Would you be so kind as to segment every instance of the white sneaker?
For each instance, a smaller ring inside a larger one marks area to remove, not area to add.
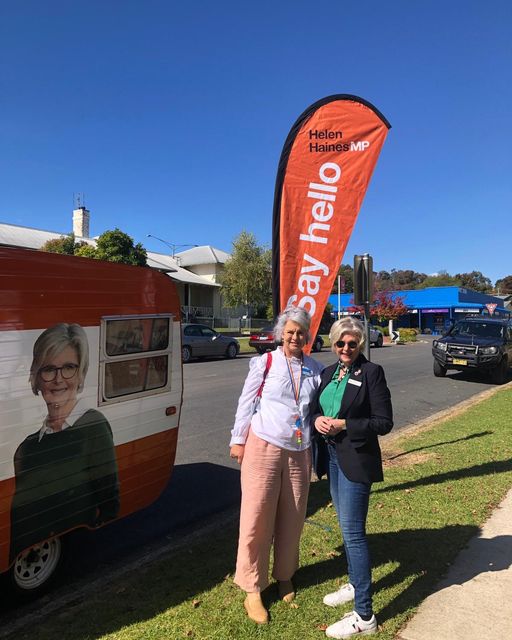
[[[323,599],[323,603],[328,606],[333,607],[339,606],[345,603],[352,601],[354,598],[354,588],[349,582],[341,587],[338,591],[327,594]]]
[[[354,611],[347,614],[339,621],[329,626],[326,630],[327,637],[338,639],[348,638],[358,634],[363,635],[368,635],[376,633],[378,629],[375,614],[369,621],[365,621]]]

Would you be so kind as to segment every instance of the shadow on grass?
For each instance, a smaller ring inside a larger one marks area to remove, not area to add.
[[[508,472],[512,470],[512,460],[492,461],[470,467],[463,468],[444,473],[437,474],[398,484],[394,484],[380,488],[372,489],[372,494],[386,493],[398,491],[402,491],[405,489],[438,484],[463,478],[482,476],[486,476],[492,474]]]
[[[381,624],[394,617],[418,606],[435,588],[440,579],[444,575],[462,547],[479,532],[479,527],[454,525],[438,529],[417,529],[373,534],[368,537],[374,572],[390,562],[397,565],[395,569],[375,582],[373,586],[374,592],[397,589],[399,595],[382,608],[375,611]],[[296,582],[299,588],[311,586],[330,581],[347,573],[345,558],[343,554],[338,557],[302,567],[296,573]],[[466,580],[477,574],[468,567]],[[499,564],[504,568],[506,558]],[[407,582],[409,586],[403,587]]]
[[[467,436],[448,441],[444,441],[405,451],[391,456],[387,456],[384,458],[384,462],[388,462],[413,453],[426,450],[432,448],[471,440],[476,438],[483,437],[489,435],[491,435],[495,432],[489,431],[485,431],[479,433],[471,434]]]
[[[178,557],[172,557],[152,567],[149,575],[141,574],[137,581],[132,577],[126,582],[111,589],[112,598],[107,591],[104,595],[109,601],[109,605],[96,607],[94,620],[82,620],[80,626],[72,629],[73,639],[78,640],[90,640],[118,630],[122,627],[154,618],[167,609],[189,600],[192,608],[194,599],[201,601],[202,593],[220,584],[227,579],[231,581],[236,556],[237,525],[232,526],[200,544],[181,551]],[[374,570],[391,562],[397,565],[393,571],[379,579],[374,585],[375,592],[397,588],[398,596],[376,611],[380,624],[419,605],[435,588],[441,576],[445,574],[458,553],[479,530],[477,526],[451,526],[441,529],[427,529],[407,530],[368,535]],[[347,571],[343,555],[299,568],[294,579],[299,589],[330,582]],[[277,598],[272,586],[263,596],[268,605]],[[475,570],[467,569],[465,580],[474,576]],[[487,549],[492,554],[492,541],[486,541]],[[504,567],[507,561],[505,556],[498,566]],[[505,542],[510,546],[510,537],[506,536]]]

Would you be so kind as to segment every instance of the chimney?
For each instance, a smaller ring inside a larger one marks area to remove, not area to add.
[[[89,228],[90,212],[83,205],[74,210],[73,211],[73,232],[76,237],[89,238]]]

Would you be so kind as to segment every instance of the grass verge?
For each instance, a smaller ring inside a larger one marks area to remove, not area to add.
[[[379,639],[392,639],[443,575],[456,556],[503,498],[512,484],[512,425],[508,417],[512,400],[512,389],[506,388],[464,412],[415,434],[393,439],[385,447],[385,482],[374,485],[369,512],[368,531],[373,560],[374,604],[380,627]],[[296,575],[297,597],[295,603],[288,605],[278,600],[275,585],[271,585],[263,594],[271,615],[271,624],[259,628],[247,619],[242,606],[243,595],[233,583],[232,574],[235,561],[237,529],[234,524],[205,539],[170,554],[152,565],[107,586],[96,596],[76,605],[38,625],[16,633],[17,640],[48,640],[60,637],[87,640],[102,638],[116,640],[174,640],[190,638],[197,640],[277,639],[286,640],[324,638],[323,629],[351,608],[333,610],[322,605],[322,596],[346,580],[346,564],[334,511],[330,502],[327,484],[325,480],[312,484],[308,514],[301,545],[301,565]]]

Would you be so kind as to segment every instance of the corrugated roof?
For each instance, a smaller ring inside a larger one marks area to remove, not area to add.
[[[204,264],[210,264],[214,263],[223,264],[231,257],[230,254],[209,245],[202,245],[204,246],[195,247],[185,251],[176,254],[174,254],[180,258],[180,264],[183,266],[190,266]]]
[[[165,270],[169,276],[177,281],[192,284],[219,287],[219,284],[214,283],[210,280],[195,274],[177,265],[177,261],[168,255],[151,252],[147,252],[147,262],[148,266],[159,269]]]

